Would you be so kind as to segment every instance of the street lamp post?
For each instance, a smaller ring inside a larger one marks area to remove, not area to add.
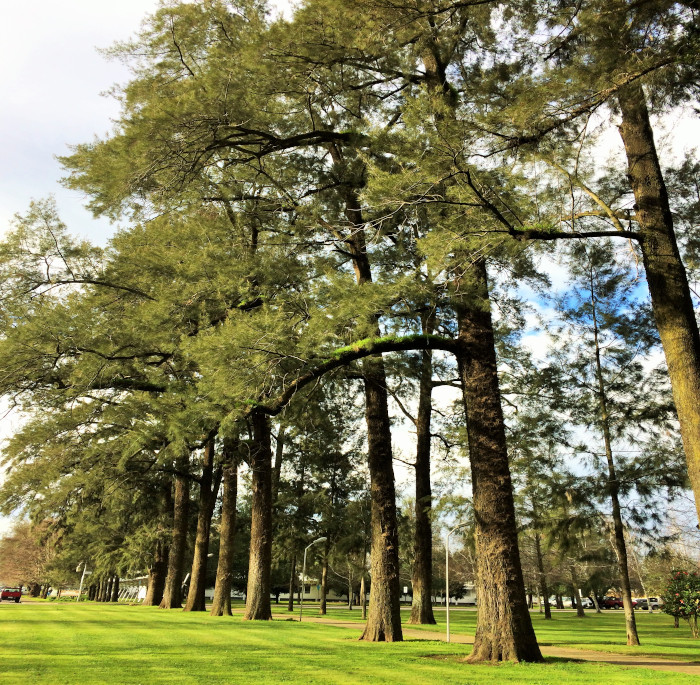
[[[326,541],[327,537],[320,537],[311,542],[305,549],[304,552],[303,567],[301,581],[300,606],[300,616],[299,621],[302,621],[303,606],[304,592],[305,573],[307,553],[308,549],[315,544],[321,542]]]
[[[446,542],[446,567],[445,571],[446,577],[445,579],[446,587],[446,642],[450,643],[450,629],[449,606],[449,543],[450,537],[455,531],[468,525],[467,523],[461,523],[450,530],[447,535]]]
[[[75,601],[79,602],[81,597],[84,580],[86,574],[87,568],[87,562],[81,562],[76,568],[76,572],[80,571],[82,565],[82,573],[81,578],[78,595]]]

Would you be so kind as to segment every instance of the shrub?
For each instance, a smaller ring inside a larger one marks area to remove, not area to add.
[[[700,610],[700,575],[696,572],[690,572],[678,570],[673,572],[663,597],[664,604],[663,611],[677,618],[681,618],[687,621],[689,625],[694,638],[699,638],[698,623],[698,614]]]

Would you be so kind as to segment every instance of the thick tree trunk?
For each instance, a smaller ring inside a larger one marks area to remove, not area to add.
[[[270,584],[272,539],[271,492],[271,439],[269,421],[266,415],[256,411],[251,416],[253,431],[253,443],[250,456],[250,467],[252,475],[251,486],[251,534],[247,593],[244,620],[271,620]]]
[[[420,377],[419,402],[416,423],[417,438],[415,472],[415,521],[414,544],[414,563],[412,573],[412,583],[413,597],[409,624],[435,624],[431,599],[432,581],[432,535],[431,514],[432,498],[430,474],[432,391],[432,355],[430,350],[423,350]],[[423,333],[432,333],[429,327],[423,326]]]
[[[189,591],[184,611],[206,611],[205,591],[206,587],[207,563],[212,518],[221,478],[221,469],[214,473],[215,442],[213,437],[205,445],[200,487],[198,518],[194,553],[190,577]]]
[[[628,165],[628,178],[636,200],[636,218],[641,239],[640,243],[655,320],[664,350],[683,442],[691,485],[695,494],[696,509],[700,518],[700,387],[700,337],[685,269],[682,263],[675,237],[668,195],[657,154],[644,93],[640,84],[635,82],[619,93],[618,100],[622,117],[620,132],[625,147]]]
[[[223,495],[221,515],[220,540],[220,546],[215,589],[211,614],[213,616],[232,615],[231,606],[231,593],[233,576],[234,542],[236,519],[238,477],[237,476],[237,464],[228,464],[225,468],[223,476]],[[225,453],[224,458],[229,462],[227,445],[225,441],[224,447]]]
[[[290,569],[289,587],[288,604],[288,611],[290,612],[294,611],[294,595],[296,584],[296,562],[297,558],[295,553],[292,557]]]
[[[381,358],[366,360],[363,366],[365,390],[365,409],[368,439],[368,462],[370,478],[371,516],[371,564],[372,582],[370,592],[370,608],[365,629],[360,639],[370,641],[399,641],[403,639],[400,616],[400,600],[398,538],[390,425],[384,364]],[[372,274],[366,248],[364,228],[365,223],[358,195],[354,188],[348,186],[344,189],[345,213],[350,228],[344,241],[352,258],[357,283],[359,287],[372,282]],[[348,173],[341,149],[331,144],[329,151],[337,171],[342,177]]]
[[[118,602],[119,596],[119,576],[115,575],[114,577],[111,595],[111,602]]]
[[[159,540],[156,545],[153,563],[149,569],[149,575],[146,596],[143,603],[144,606],[158,606],[161,602],[163,598],[168,562],[168,547]]]
[[[361,639],[371,641],[399,641],[403,639],[401,625],[398,544],[398,526],[397,522],[391,440],[391,435],[385,374],[382,360],[369,360],[364,366],[366,405],[366,419],[368,431],[368,460],[371,483],[371,575],[370,604],[366,626]]]
[[[189,501],[189,479],[178,475],[175,479],[174,508],[172,537],[168,559],[168,568],[162,600],[159,608],[166,609],[182,608],[182,590],[183,568],[187,534]]]
[[[545,619],[550,619],[552,618],[549,600],[549,593],[544,565],[543,557],[541,547],[541,542],[539,533],[535,533],[535,546],[537,561],[539,580],[539,589],[543,599]]]
[[[493,328],[489,306],[486,267],[484,260],[477,258],[471,266],[477,289],[478,300],[462,301],[457,308],[459,345],[457,361],[463,389],[472,479],[473,505],[476,525],[477,589],[479,599],[474,647],[469,658],[471,662],[508,660],[513,661],[543,661],[527,607],[519,553],[511,477],[509,468],[503,416],[501,409]]]

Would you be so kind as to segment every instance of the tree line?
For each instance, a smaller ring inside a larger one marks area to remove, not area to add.
[[[180,605],[193,486],[197,492],[196,531],[186,610],[203,610],[211,521],[222,488],[215,613],[228,613],[235,545],[238,465],[246,463],[249,475],[250,529],[245,618],[269,620],[275,527],[288,527],[302,537],[321,521],[328,529],[359,491],[346,464],[349,453],[363,452],[369,479],[366,533],[371,589],[364,640],[401,640],[399,530],[393,467],[392,406],[402,405],[416,432],[412,622],[432,622],[431,448],[435,440],[434,389],[452,385],[461,395],[452,431],[461,436],[469,464],[478,614],[472,661],[542,660],[528,611],[519,545],[518,519],[529,522],[537,548],[556,504],[560,537],[576,529],[575,502],[583,490],[562,460],[566,450],[584,454],[567,425],[586,426],[604,448],[589,455],[605,474],[598,489],[609,506],[630,644],[636,643],[621,500],[630,491],[647,498],[659,487],[700,489],[700,340],[690,285],[696,263],[697,163],[660,162],[650,117],[697,100],[697,11],[696,2],[515,2],[420,0],[306,1],[289,20],[273,17],[261,1],[164,3],[133,40],[113,47],[112,55],[131,64],[133,79],[114,90],[122,109],[111,135],[76,147],[63,159],[67,186],[85,193],[93,213],[126,223],[103,249],[72,238],[49,202],[35,202],[1,244],[3,394],[28,417],[4,452],[10,472],[2,491],[4,509],[27,508],[89,542],[99,527],[104,558],[150,549],[149,600],[169,609]],[[524,287],[538,307],[555,289],[538,264],[553,252],[568,261],[577,293],[557,303],[562,317],[547,362],[525,354],[522,337]],[[648,285],[649,309],[643,306],[612,242],[624,243]],[[285,459],[298,470],[296,502],[285,511],[281,476]],[[602,160],[600,138],[618,127],[624,154]],[[643,358],[660,341],[668,374],[651,373]],[[303,482],[315,468],[323,498],[305,502]],[[643,461],[614,454],[620,441],[643,444]],[[677,469],[681,449],[667,439],[678,426],[686,464]],[[351,449],[359,418],[364,410],[364,443]],[[575,355],[570,340],[583,330],[588,337]],[[514,498],[513,480],[527,486]],[[338,541],[328,534],[324,554]]]

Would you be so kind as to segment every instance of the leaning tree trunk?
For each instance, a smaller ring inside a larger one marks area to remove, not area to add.
[[[168,547],[161,541],[157,541],[156,546],[153,563],[149,569],[148,574],[148,582],[146,595],[143,604],[145,606],[158,606],[161,602],[163,598],[168,562]]]
[[[476,523],[477,591],[479,599],[474,647],[469,658],[471,662],[508,660],[513,661],[541,661],[542,657],[528,612],[518,546],[516,521],[497,371],[493,329],[488,300],[486,265],[483,259],[477,258],[471,266],[478,293],[478,301],[461,302],[457,308],[458,322],[458,342],[457,361],[463,389],[472,480],[474,514]]]
[[[549,600],[549,593],[544,565],[543,557],[541,547],[540,533],[535,533],[535,549],[536,553],[539,579],[539,586],[540,592],[543,598],[545,619],[550,619],[552,618]]]
[[[185,476],[177,475],[175,481],[173,528],[168,563],[168,568],[162,600],[159,608],[166,609],[182,608],[182,590],[183,568],[187,534],[189,501],[189,481]]]
[[[432,605],[432,536],[431,513],[432,499],[430,473],[432,390],[432,355],[430,350],[423,350],[420,376],[419,403],[416,421],[417,438],[415,472],[415,521],[414,544],[414,563],[412,573],[412,583],[413,597],[409,624],[435,624]],[[424,326],[423,332],[428,334],[432,332],[428,326]]]
[[[214,475],[215,444],[213,437],[206,442],[200,485],[199,506],[195,546],[190,578],[189,591],[184,611],[206,611],[205,591],[206,587],[207,561],[209,546],[211,522],[220,484],[221,474],[220,470]]]
[[[686,272],[681,259],[675,236],[667,191],[658,158],[644,93],[640,84],[636,81],[620,92],[618,98],[622,119],[620,130],[628,161],[628,177],[636,202],[636,216],[641,248],[652,305],[652,309],[665,355],[681,432],[690,480],[695,495],[696,509],[700,518],[700,387],[700,338]]]
[[[234,542],[236,519],[238,477],[237,472],[237,463],[226,465],[223,476],[223,495],[221,515],[220,538],[220,548],[212,610],[211,616],[232,615],[231,606],[231,593],[233,576]],[[223,448],[228,453],[226,441]]]
[[[271,439],[269,421],[267,416],[255,410],[251,416],[253,431],[253,443],[250,456],[250,467],[252,475],[251,486],[251,532],[248,579],[244,620],[271,620],[270,584],[272,539],[271,492]]]

